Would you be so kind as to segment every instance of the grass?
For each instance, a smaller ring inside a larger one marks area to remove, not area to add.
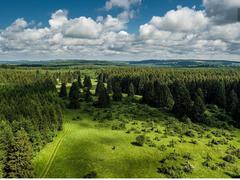
[[[217,163],[224,162],[223,158],[229,145],[240,147],[240,130],[228,131],[224,129],[224,132],[235,135],[234,140],[229,140],[228,144],[220,145],[207,146],[208,142],[213,139],[220,140],[225,136],[216,137],[211,133],[219,129],[213,128],[208,128],[201,133],[201,137],[199,137],[197,128],[202,128],[201,126],[192,124],[188,125],[180,122],[169,114],[143,105],[132,104],[132,105],[114,103],[112,109],[106,110],[107,109],[100,110],[92,108],[86,104],[82,104],[81,110],[65,110],[64,117],[65,122],[63,131],[59,133],[52,143],[48,144],[34,159],[35,172],[36,177],[59,178],[76,178],[83,177],[91,172],[96,172],[98,178],[149,178],[172,177],[166,174],[157,172],[160,165],[160,161],[165,158],[171,153],[176,153],[180,155],[177,159],[179,166],[186,161],[181,157],[188,152],[191,154],[192,159],[187,161],[193,168],[192,173],[181,173],[180,177],[191,177],[226,178],[233,174],[235,169],[240,166],[240,161],[239,159],[233,164],[226,162],[226,168],[215,167]],[[141,134],[145,136],[147,140],[142,147],[132,145],[136,137]],[[182,134],[177,129],[184,130],[183,126],[192,131],[195,137],[190,137]],[[208,155],[211,156],[210,167],[203,166],[202,164]],[[162,145],[166,146],[166,150],[159,150]],[[176,164],[169,160],[168,162],[169,166]],[[211,134],[212,138],[206,138],[207,134]],[[197,141],[197,145],[190,142],[193,140]],[[112,130],[118,126],[120,130]],[[181,139],[186,141],[180,144]],[[111,113],[111,116],[104,115]]]

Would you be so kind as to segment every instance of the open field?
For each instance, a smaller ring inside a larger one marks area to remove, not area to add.
[[[227,149],[231,145],[240,148],[240,131],[235,131],[219,130],[220,136],[214,132],[219,132],[214,128],[207,128],[202,130],[203,127],[192,124],[188,125],[182,124],[173,117],[169,116],[166,113],[151,111],[160,118],[150,117],[142,111],[142,116],[136,115],[134,120],[130,117],[128,113],[120,114],[128,108],[126,105],[120,107],[116,103],[112,109],[113,117],[109,120],[105,119],[104,123],[102,117],[98,116],[97,110],[90,110],[90,113],[86,113],[87,105],[85,105],[79,110],[66,110],[64,114],[64,130],[60,132],[53,142],[49,144],[35,157],[34,162],[36,177],[46,177],[50,178],[57,177],[66,177],[70,178],[83,177],[94,171],[99,178],[109,177],[181,177],[230,177],[240,165],[240,160],[236,158],[236,162],[230,163],[223,160]],[[179,171],[179,174],[166,175],[157,171],[161,164],[161,160],[167,157],[173,152],[175,160],[169,160],[168,164],[180,164],[189,163],[193,169],[192,173],[188,173]],[[148,139],[142,147],[131,144],[139,134],[144,134]],[[227,138],[226,137],[233,140],[227,140],[227,144],[208,146],[206,145],[213,139],[219,140]],[[191,131],[194,135],[190,134],[181,136],[179,135],[184,132],[171,131],[177,127],[181,127],[185,126],[187,131]],[[207,167],[203,165],[209,155],[210,159]],[[182,158],[189,153],[191,157]],[[133,104],[129,109],[137,108]],[[106,112],[99,110],[101,115]],[[166,123],[170,121],[173,123]]]

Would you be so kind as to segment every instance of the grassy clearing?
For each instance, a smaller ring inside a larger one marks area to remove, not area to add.
[[[96,172],[97,177],[102,178],[120,178],[127,177],[131,178],[158,177],[208,177],[223,178],[237,175],[240,165],[240,161],[236,156],[233,164],[222,159],[227,155],[226,151],[231,146],[240,147],[240,131],[235,130],[231,131],[205,127],[188,123],[181,123],[169,114],[163,112],[147,106],[134,104],[130,106],[126,104],[114,104],[112,109],[97,110],[86,104],[79,110],[67,110],[64,117],[65,121],[64,130],[58,134],[54,141],[46,146],[36,157],[34,161],[36,177],[43,177],[43,172],[46,173],[44,177],[53,178],[72,178],[83,177],[92,172]],[[137,146],[132,144],[138,135],[144,135],[145,141],[143,146]],[[56,151],[59,141],[62,141],[59,146]],[[175,166],[173,171],[171,166]],[[49,164],[49,158],[52,162]]]

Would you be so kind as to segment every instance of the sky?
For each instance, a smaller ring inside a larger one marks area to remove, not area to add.
[[[240,0],[87,0],[1,0],[0,11],[0,60],[34,60],[67,59],[110,60],[133,60],[156,59],[193,59],[216,60],[240,60]]]

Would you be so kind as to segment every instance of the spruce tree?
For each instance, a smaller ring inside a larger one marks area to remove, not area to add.
[[[80,101],[79,103],[80,99],[80,92],[78,86],[76,82],[73,82],[71,88],[70,87],[69,98],[70,102],[69,107],[72,109],[78,109],[80,106]]]
[[[64,98],[68,97],[67,96],[67,92],[66,83],[62,83],[59,95],[59,97]]]
[[[205,105],[201,97],[200,97],[196,92],[194,102],[192,109],[192,114],[191,118],[193,122],[203,122],[204,120],[204,115],[203,115],[205,111]]]
[[[224,81],[219,81],[221,82],[215,81],[216,85],[215,83],[216,88],[215,86],[214,99],[214,104],[215,104],[221,108],[223,108],[224,109],[226,105],[226,101],[225,86]]]
[[[90,76],[85,76],[84,81],[83,83],[85,88],[91,89],[92,87],[91,79]]]
[[[90,89],[86,88],[87,89],[84,89],[85,94],[84,99],[86,102],[91,102],[93,99],[91,95]]]
[[[103,83],[100,83],[99,88],[99,92],[98,97],[97,106],[101,108],[105,108],[110,107],[111,102],[110,101],[110,97]]]
[[[238,96],[234,90],[231,90],[230,95],[229,93],[229,98],[227,100],[227,111],[230,112],[231,116],[232,115],[233,117],[236,112],[239,101],[238,100]]]
[[[33,154],[32,147],[27,134],[25,130],[24,129],[20,129],[22,130],[17,131],[16,135],[15,135],[11,150],[8,159],[9,159],[7,163],[8,171],[7,177],[10,178],[32,178],[33,176],[33,171],[32,160]]]
[[[98,96],[100,91],[100,86],[104,85],[103,84],[103,82],[99,81],[97,84],[95,91],[95,96]]]
[[[114,82],[113,85],[113,100],[116,101],[121,101],[122,99],[122,90],[120,84],[120,80],[119,82],[118,80]]]
[[[192,103],[189,91],[188,90],[183,82],[176,81],[173,85],[173,89],[174,103],[175,101],[173,108],[173,112],[176,116],[182,118],[180,117],[186,116],[184,115],[190,116],[191,114]]]
[[[131,102],[132,101],[134,100],[135,93],[135,89],[133,83],[131,82],[129,86],[128,95],[128,96]]]
[[[151,106],[155,106],[155,98],[154,85],[152,81],[150,81],[146,83],[145,82],[144,87],[142,91],[142,102],[147,104]]]
[[[0,121],[0,155],[0,178],[6,177],[6,173],[8,170],[6,165],[7,163],[9,154],[11,149],[11,145],[13,142],[13,138],[14,138],[11,126],[5,121]]]

